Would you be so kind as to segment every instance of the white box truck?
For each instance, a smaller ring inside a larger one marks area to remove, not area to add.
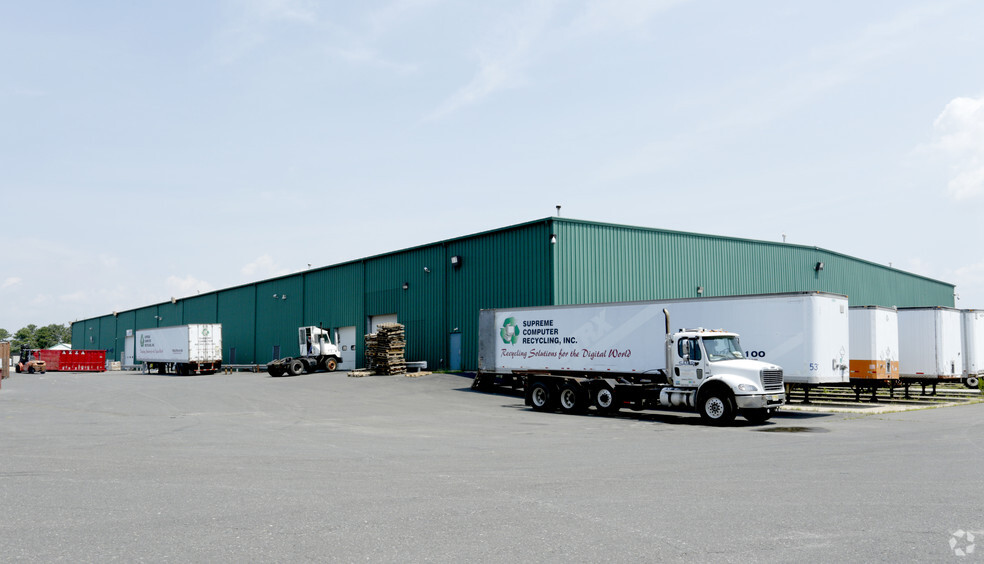
[[[526,403],[536,410],[581,413],[593,407],[597,413],[611,413],[625,406],[633,409],[674,408],[696,410],[707,423],[728,425],[739,413],[754,424],[768,420],[785,402],[782,368],[774,364],[746,358],[736,333],[698,328],[670,332],[671,319],[678,324],[687,322],[673,318],[674,311],[682,310],[685,303],[635,302],[623,303],[481,310],[479,322],[479,372],[476,376],[476,388],[498,375],[522,378],[526,392]]]
[[[978,388],[980,379],[984,374],[984,310],[962,310],[963,362],[963,377],[965,385],[969,388]]]
[[[144,329],[137,330],[135,358],[138,363],[143,363],[145,371],[157,369],[160,374],[173,373],[180,375],[214,373],[221,368],[222,358],[222,343],[221,324],[191,324],[187,325]]]
[[[900,377],[903,381],[930,382],[961,379],[963,368],[961,314],[959,310],[947,307],[898,308],[899,358]]]

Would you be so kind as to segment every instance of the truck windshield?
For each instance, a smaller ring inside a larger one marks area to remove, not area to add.
[[[737,337],[731,336],[726,337],[704,337],[703,341],[708,360],[712,362],[716,361],[738,359],[744,358],[739,342]]]

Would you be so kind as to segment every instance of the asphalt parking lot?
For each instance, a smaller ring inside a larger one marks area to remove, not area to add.
[[[505,561],[710,561],[733,562],[842,561],[984,561],[984,404],[867,415],[788,411],[761,426],[706,427],[695,414],[652,412],[605,417],[534,413],[517,397],[471,391],[470,379],[455,375],[349,378],[342,373],[276,378],[254,373],[183,377],[111,372],[100,374],[58,373],[12,376],[0,388],[0,555],[4,562],[90,562]]]

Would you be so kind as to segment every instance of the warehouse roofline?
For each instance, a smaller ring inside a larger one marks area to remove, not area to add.
[[[564,223],[616,228],[630,230],[681,235],[700,238],[743,242],[769,246],[797,248],[816,251],[862,263],[890,271],[949,286],[955,289],[955,285],[950,283],[830,250],[815,246],[752,239],[640,226],[592,221],[550,216],[534,220],[456,237],[345,261],[227,287],[198,294],[177,298],[175,300],[184,300],[275,281],[290,278],[304,273],[321,271],[364,262],[436,246],[441,246],[500,233],[524,228],[539,224],[546,224],[549,228],[555,223]],[[171,299],[138,307],[118,311],[117,314],[168,304]]]

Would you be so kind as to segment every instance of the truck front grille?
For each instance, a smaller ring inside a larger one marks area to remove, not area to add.
[[[761,381],[766,391],[783,390],[783,375],[782,370],[761,370]]]

